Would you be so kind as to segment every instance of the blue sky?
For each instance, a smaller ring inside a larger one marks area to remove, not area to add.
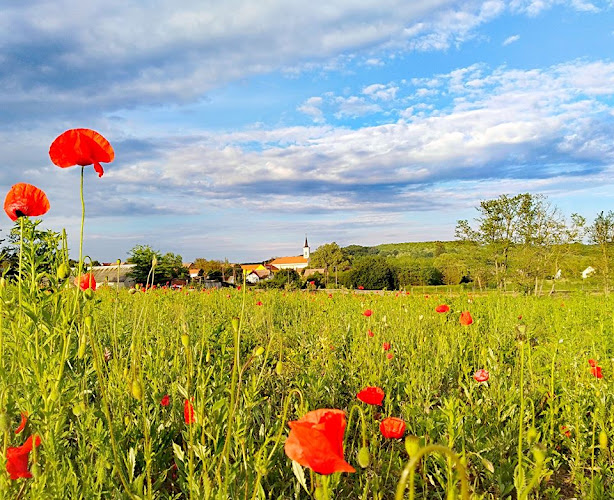
[[[65,227],[76,251],[80,216],[78,168],[60,169],[50,163],[47,151],[54,138],[68,128],[88,127],[104,134],[117,153],[101,179],[88,167],[85,184],[87,210],[85,252],[101,261],[124,259],[135,244],[148,244],[164,252],[180,253],[186,262],[198,257],[250,261],[300,253],[306,233],[313,248],[335,240],[339,245],[453,239],[456,220],[473,217],[480,200],[524,192],[543,193],[567,215],[577,212],[592,220],[599,211],[613,209],[614,131],[614,5],[613,1],[555,0],[424,1],[380,0],[229,2],[97,0],[5,1],[0,10],[0,183],[6,192],[15,182],[29,182],[46,191],[52,205],[43,225],[58,230]],[[0,226],[4,235],[10,228],[8,217]]]

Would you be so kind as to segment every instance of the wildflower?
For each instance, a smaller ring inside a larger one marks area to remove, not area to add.
[[[388,342],[384,342],[382,345],[383,350],[386,351],[390,350],[391,346],[392,345]]]
[[[395,439],[402,438],[405,432],[406,428],[406,423],[402,419],[394,417],[389,417],[380,422],[380,431],[382,435],[386,438],[393,438]]]
[[[20,434],[18,433],[22,432],[26,425],[28,419],[28,415],[27,412],[21,412],[21,420],[19,425],[15,431],[15,434]]]
[[[369,317],[372,315],[372,310],[368,309],[363,312],[363,314],[364,316]]]
[[[195,422],[194,409],[192,404],[187,398],[184,403],[184,419],[186,424],[191,424]]]
[[[389,353],[385,356],[388,357],[386,358],[390,360],[394,358],[394,354],[393,353]]]
[[[363,285],[359,285],[357,288],[360,290],[364,290],[364,286]]]
[[[11,479],[15,480],[19,478],[31,478],[32,474],[28,469],[28,465],[29,455],[32,450],[34,439],[34,446],[39,446],[41,441],[39,435],[34,438],[31,435],[22,446],[16,447],[9,447],[6,451],[6,469],[9,474]]]
[[[303,466],[308,467],[317,473],[326,475],[338,472],[355,472],[354,468],[345,461],[343,454],[343,437],[346,425],[345,412],[335,409],[318,409],[307,413],[297,421],[292,421],[288,423],[291,429],[284,446],[284,451],[289,458]]]
[[[77,285],[84,291],[88,289],[96,290],[96,281],[92,273],[87,273],[80,276],[80,280],[76,277],[73,284]]]
[[[460,320],[461,325],[466,326],[470,325],[474,322],[473,321],[472,317],[469,311],[463,311],[460,316],[459,322]]]
[[[598,366],[597,360],[596,362],[594,359],[589,359],[588,362],[591,367],[595,367]]]
[[[488,380],[489,378],[489,373],[487,370],[483,369],[479,369],[474,373],[473,377],[476,381],[480,382],[484,382]]]
[[[380,388],[376,386],[367,386],[360,391],[357,395],[357,399],[361,401],[371,405],[380,406],[385,396],[384,391]]]
[[[450,309],[450,307],[448,305],[444,304],[437,306],[435,310],[438,313],[445,313],[449,311]]]
[[[167,407],[170,403],[170,396],[167,394],[165,394],[162,398],[160,402],[161,406]]]
[[[602,372],[602,368],[599,366],[595,366],[591,368],[591,374],[597,378],[599,379],[603,378]]]
[[[369,329],[367,332],[368,336],[371,338],[375,337],[374,336],[374,333]]]
[[[64,168],[79,165],[84,166],[93,164],[96,171],[101,178],[104,171],[100,164],[101,162],[108,163],[114,160],[114,151],[110,144],[101,134],[89,129],[72,129],[66,131],[56,138],[50,146],[49,153],[52,162],[59,167]]]
[[[562,433],[563,434],[567,437],[570,438],[571,436],[571,431],[566,425],[562,425],[560,429]]]
[[[107,347],[106,346],[103,352],[103,356],[106,363],[107,362],[108,363],[112,358],[112,354],[111,350]]]
[[[4,209],[9,218],[14,221],[23,216],[36,216],[43,215],[49,210],[50,205],[46,195],[42,190],[30,184],[24,183],[19,183],[12,186],[6,196],[4,204]]]

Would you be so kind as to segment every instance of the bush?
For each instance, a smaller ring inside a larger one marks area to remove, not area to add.
[[[392,268],[384,257],[364,257],[359,259],[350,271],[347,280],[348,287],[356,288],[361,285],[366,289],[377,290],[386,289],[391,290],[396,288],[396,276],[393,267]]]

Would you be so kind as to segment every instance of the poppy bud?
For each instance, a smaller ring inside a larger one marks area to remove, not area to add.
[[[69,274],[69,269],[66,263],[63,262],[58,268],[57,271],[57,276],[59,280],[63,280],[67,278]]]
[[[207,350],[206,356],[205,360],[207,364],[208,363],[210,362],[211,356],[210,350]]]
[[[155,267],[157,264],[157,257],[154,253],[154,255],[152,259],[152,267]]]
[[[537,438],[538,434],[536,429],[534,428],[536,427],[530,427],[527,433],[527,440],[529,444],[532,444]]]
[[[255,356],[260,356],[264,353],[265,349],[261,346],[257,348],[255,352]]]
[[[93,320],[91,316],[89,315],[84,318],[85,325],[89,331],[92,328]]]
[[[370,464],[370,455],[369,450],[367,446],[362,446],[364,447],[361,447],[358,453],[358,462],[361,467],[364,468],[368,467]]]
[[[190,338],[188,334],[183,334],[181,335],[181,339],[182,345],[186,348],[188,348],[190,344]]]
[[[86,347],[86,339],[85,335],[81,335],[79,339],[78,356],[79,359],[83,359],[85,355]]]
[[[132,394],[135,399],[140,400],[142,399],[143,391],[142,386],[139,380],[136,379],[132,381],[131,390]]]
[[[59,391],[54,387],[50,393],[49,397],[50,401],[54,402],[58,400],[59,396]]]
[[[86,409],[84,404],[83,402],[79,402],[79,403],[73,406],[72,411],[73,414],[78,417],[84,413]]]
[[[232,327],[235,333],[238,333],[239,327],[239,319],[237,318],[233,318],[231,322]]]
[[[405,440],[405,447],[408,454],[410,458],[418,454],[420,447],[419,438],[416,436],[408,435]]]
[[[41,473],[41,468],[39,463],[33,463],[31,467],[31,473],[33,478],[37,478],[40,477]]]
[[[4,433],[9,431],[10,427],[9,420],[8,416],[6,412],[1,412],[0,415],[0,433]]]
[[[138,291],[134,288],[130,288],[129,291],[130,294],[134,294]]]
[[[277,375],[281,376],[283,373],[283,363],[281,360],[276,363],[276,365],[275,370],[277,374]]]
[[[602,450],[607,451],[608,447],[608,438],[607,433],[603,430],[602,430],[599,435],[599,445]]]
[[[117,259],[116,263],[118,266],[121,265],[121,259]]]
[[[84,293],[86,299],[88,300],[92,300],[94,297],[94,291],[90,288],[88,288]]]
[[[0,280],[0,290],[4,288],[6,284],[6,281],[4,277],[1,277]]]

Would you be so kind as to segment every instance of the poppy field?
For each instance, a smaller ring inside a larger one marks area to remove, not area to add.
[[[179,290],[150,287],[128,290],[97,286],[81,250],[78,268],[70,270],[65,235],[47,242],[34,238],[36,226],[28,216],[43,216],[54,203],[34,186],[18,184],[6,195],[5,210],[19,231],[19,265],[13,278],[0,279],[0,435],[2,439],[0,498],[321,499],[484,498],[611,498],[614,485],[612,386],[614,363],[612,297],[579,293],[552,297],[515,296],[498,293],[426,295],[401,291],[372,294],[365,291],[263,291],[251,289]],[[82,184],[84,168],[113,160],[111,145],[93,131],[77,129],[57,138],[50,151],[52,161],[62,168],[80,164]]]

